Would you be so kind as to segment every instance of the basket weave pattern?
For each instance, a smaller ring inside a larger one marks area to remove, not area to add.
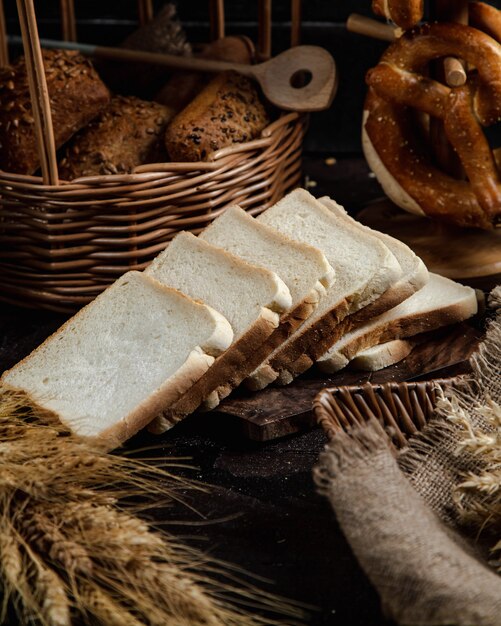
[[[301,150],[306,118],[296,113],[284,114],[264,130],[259,139],[220,150],[212,154],[210,161],[201,163],[171,163],[140,166],[133,174],[88,177],[57,185],[44,185],[41,178],[0,172],[0,298],[7,301],[65,312],[71,312],[87,303],[125,271],[144,268],[181,229],[197,233],[231,204],[238,204],[252,214],[257,214],[269,207],[299,183],[301,174]]]
[[[438,379],[433,381],[390,383],[377,385],[367,384],[324,389],[314,399],[314,410],[317,421],[331,440],[339,431],[347,431],[354,426],[361,425],[371,419],[376,419],[383,427],[397,448],[406,447],[408,438],[422,430],[433,415],[438,389],[454,384],[454,379]]]

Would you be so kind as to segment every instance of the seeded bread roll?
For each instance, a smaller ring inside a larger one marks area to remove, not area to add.
[[[110,99],[109,91],[99,77],[90,61],[75,51],[42,50],[48,89],[50,97],[53,126],[56,148],[61,146],[102,111],[107,105]],[[33,174],[40,166],[35,136],[34,122],[24,57],[21,57],[14,65],[0,68],[0,168],[5,171],[23,174]]]
[[[210,153],[233,144],[249,141],[257,137],[269,122],[268,116],[255,88],[248,79],[233,72],[220,73],[197,95],[193,101],[174,118],[167,128],[166,135],[166,146],[171,161],[205,161]]]
[[[106,110],[94,121],[76,135],[67,147],[65,155],[59,165],[60,176],[64,179],[69,180],[83,176],[130,173],[137,165],[156,162],[165,162],[167,158],[163,140],[163,135],[167,124],[174,114],[172,109],[154,102],[144,101],[134,97],[115,96]]]

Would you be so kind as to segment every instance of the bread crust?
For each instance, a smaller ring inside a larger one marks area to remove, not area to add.
[[[172,2],[167,2],[156,12],[152,19],[148,20],[127,36],[120,46],[127,49],[179,56],[192,56],[192,47],[177,16],[176,4]],[[115,93],[132,94],[151,99],[172,73],[170,69],[161,65],[136,61],[126,62],[108,59],[100,59],[99,68],[107,82]]]
[[[396,339],[403,339],[466,319],[476,314],[478,307],[476,299],[472,294],[472,298],[427,313],[417,312],[399,319],[388,321],[369,330],[365,333],[355,337],[346,345],[339,350],[339,354],[349,363],[358,353],[368,348]],[[320,370],[327,373],[334,373],[339,370],[339,356],[333,355],[333,358],[317,361],[317,365]]]
[[[348,315],[361,309],[377,299],[385,288],[401,278],[402,272],[400,264],[384,243],[373,237],[374,249],[378,251],[378,263],[375,270],[360,283],[353,293],[343,294],[335,304],[326,312],[306,325],[306,329],[301,329],[283,346],[266,361],[267,372],[265,376],[269,380],[269,367],[275,370],[277,378],[283,376],[290,382],[290,377],[283,372],[289,371],[289,366],[302,356],[301,362],[306,364],[308,356],[312,364],[318,355],[323,353],[325,345],[332,346],[342,334],[343,328],[339,325]],[[337,226],[349,218],[337,217],[323,204],[315,199],[304,189],[291,192],[319,211],[319,215],[330,223],[333,218]],[[362,233],[355,225],[345,224],[342,228],[348,228],[355,236],[363,235],[365,246],[369,245],[368,234]],[[263,380],[257,371],[250,376],[255,380],[248,383],[249,388],[262,388]],[[263,220],[272,227],[277,216],[275,211],[270,220]],[[271,211],[278,206],[283,211],[283,199]],[[262,215],[267,216],[266,212]]]
[[[192,351],[185,362],[174,375],[152,395],[125,418],[112,427],[102,432],[99,439],[110,443],[111,449],[116,447],[128,439],[150,423],[165,407],[173,404],[205,374],[214,363],[214,359],[198,348]]]
[[[290,384],[293,379],[306,371],[311,367],[340,339],[349,332],[396,306],[416,292],[416,286],[420,283],[407,281],[400,282],[395,285],[391,286],[383,295],[372,303],[358,311],[345,317],[336,327],[334,333],[321,338],[294,361],[287,364],[278,371],[276,382],[282,385]],[[337,371],[347,365],[348,360],[336,358],[336,364],[329,372]]]
[[[177,112],[182,110],[206,85],[211,79],[211,75],[206,73],[198,72],[179,71],[174,74],[155,96],[154,100],[172,108]],[[244,64],[249,64],[253,62],[255,55],[255,51],[252,41],[245,36],[227,36],[207,44],[197,58],[218,60]]]
[[[282,349],[273,357],[269,359],[255,370],[245,381],[245,386],[251,390],[263,389],[266,385],[280,377],[282,371],[288,369],[289,364],[294,363],[299,357],[308,358],[313,362],[309,354],[310,350],[314,350],[314,345],[323,340],[328,341],[333,337],[333,343],[337,341],[340,323],[349,313],[351,300],[343,299],[325,315],[312,326],[301,332]]]
[[[261,347],[253,351],[247,362],[245,375],[239,379],[241,384],[244,380],[248,389],[254,390],[258,390],[258,387],[253,388],[253,379],[247,377],[266,360],[269,355],[293,334],[310,316],[317,307],[321,297],[318,291],[313,289],[308,296],[291,311],[282,317],[279,325]],[[225,384],[218,388],[219,402],[230,394],[233,388],[229,388]],[[271,383],[275,378],[269,380],[273,375],[274,370],[270,367],[265,367],[266,373],[256,380],[263,380],[268,379]],[[214,408],[218,405],[211,402],[210,408]]]
[[[317,290],[313,289],[308,296],[291,311],[283,315],[278,326],[272,327],[270,333],[270,326],[273,322],[270,315],[261,319],[261,326],[244,335],[219,357],[207,373],[167,412],[158,417],[150,426],[149,430],[157,434],[164,432],[176,423],[201,406],[208,411],[214,408],[226,397],[261,363],[310,316],[318,304],[320,296]]]
[[[157,434],[163,433],[197,409],[207,397],[215,392],[220,393],[228,392],[237,387],[250,370],[249,363],[256,348],[262,346],[277,327],[279,320],[278,314],[264,307],[260,316],[249,330],[238,339],[222,354],[218,357],[210,369],[194,384],[185,393],[177,402],[167,410],[161,411],[150,425],[149,430]]]
[[[109,451],[117,448],[147,425],[164,407],[173,403],[188,389],[201,378],[214,362],[214,358],[204,353],[201,349],[197,348],[192,351],[185,362],[171,378],[158,389],[146,400],[140,404],[131,412],[114,425],[102,431],[99,435],[94,437],[76,434],[64,418],[55,412],[48,409],[23,390],[2,382],[4,388],[17,393],[21,393],[26,399],[27,405],[49,420],[58,421],[77,437],[94,445],[105,451]]]
[[[426,267],[418,257],[414,255],[413,270],[405,274],[385,291],[382,295],[369,305],[344,318],[336,330],[336,336],[340,338],[350,331],[396,306],[412,295],[418,290],[425,285],[428,280],[428,271]],[[306,353],[301,355],[292,363],[277,373],[275,381],[282,385],[289,384],[294,378],[308,370],[315,362],[333,346],[332,337],[328,336],[324,339],[320,339],[312,349]],[[387,245],[384,237],[379,233],[358,223],[348,216],[344,210],[329,199],[319,199],[329,209],[331,204],[335,204],[335,213],[341,218],[353,223],[363,231],[378,238]],[[340,355],[335,354],[335,361],[337,369],[346,366],[348,361]]]

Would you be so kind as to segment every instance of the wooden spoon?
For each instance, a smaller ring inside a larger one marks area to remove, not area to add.
[[[320,111],[330,107],[337,88],[337,72],[333,57],[322,47],[305,45],[294,47],[263,63],[251,65],[146,52],[140,51],[45,39],[40,39],[42,47],[77,50],[89,56],[126,61],[137,61],[167,66],[172,68],[206,72],[218,72],[232,70],[254,79],[259,83],[266,98],[273,104],[282,109],[304,112]],[[20,43],[20,37],[10,36],[9,43]]]

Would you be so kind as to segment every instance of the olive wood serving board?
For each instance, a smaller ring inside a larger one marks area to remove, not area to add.
[[[469,323],[463,323],[451,327],[423,335],[409,355],[402,361],[394,365],[376,372],[365,372],[345,370],[333,375],[327,375],[312,370],[299,377],[288,386],[272,386],[255,393],[240,389],[236,391],[218,407],[217,413],[239,420],[243,433],[249,438],[256,441],[267,441],[302,431],[315,426],[315,420],[312,410],[313,399],[320,390],[326,387],[360,384],[367,382],[380,383],[393,381],[398,382],[419,378],[424,379],[440,378],[467,373],[469,369],[468,360],[482,338],[482,332]]]

